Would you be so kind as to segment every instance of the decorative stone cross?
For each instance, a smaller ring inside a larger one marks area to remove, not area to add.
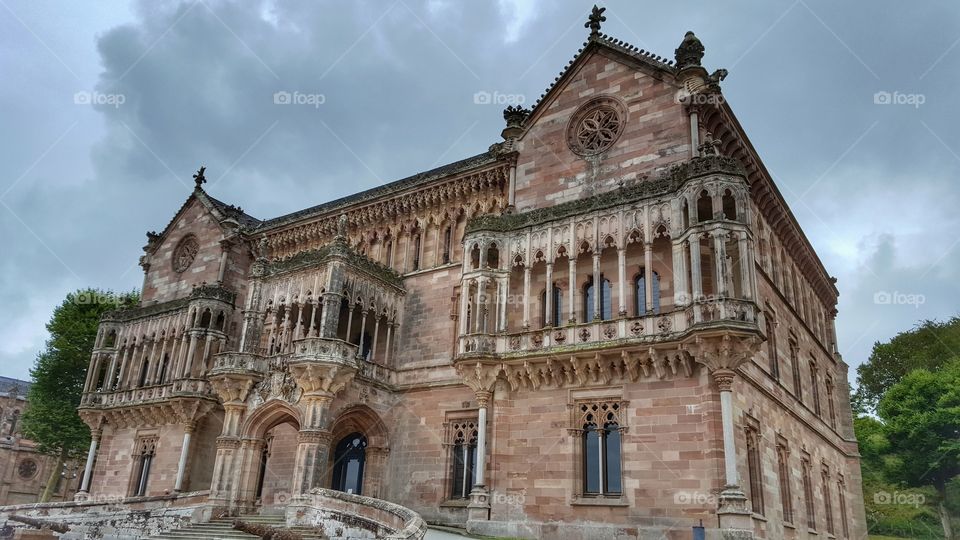
[[[204,174],[205,172],[205,166],[201,166],[197,172],[193,176],[197,188],[200,188],[202,184],[206,183],[207,181]]]
[[[601,23],[606,21],[606,17],[602,15],[606,8],[600,8],[596,5],[594,5],[586,23],[583,27],[591,29],[591,35],[599,34]]]

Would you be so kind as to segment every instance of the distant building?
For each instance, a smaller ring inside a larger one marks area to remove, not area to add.
[[[28,406],[26,397],[30,387],[29,382],[0,376],[0,506],[37,502],[45,487],[56,461],[54,458],[38,453],[34,442],[23,438],[20,431],[22,416]],[[77,488],[79,472],[74,463],[69,463],[61,469],[60,480],[52,501],[71,500]]]

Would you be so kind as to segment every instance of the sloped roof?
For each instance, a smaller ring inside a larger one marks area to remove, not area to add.
[[[488,151],[477,155],[422,172],[360,192],[262,222],[262,228],[266,229],[282,225],[315,215],[326,213],[338,208],[392,194],[437,179],[492,163],[497,159],[493,152]]]
[[[17,396],[25,398],[32,384],[31,382],[21,380],[13,378],[4,377],[0,376],[0,396],[6,396],[12,391],[16,391]]]

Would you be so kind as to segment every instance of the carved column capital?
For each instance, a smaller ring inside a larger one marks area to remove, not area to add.
[[[736,378],[736,374],[733,370],[727,369],[717,369],[711,372],[711,376],[716,384],[720,392],[728,392],[732,391],[732,386]]]
[[[490,402],[492,398],[492,391],[480,390],[482,391],[476,391],[476,399],[479,407],[484,408],[488,407]]]

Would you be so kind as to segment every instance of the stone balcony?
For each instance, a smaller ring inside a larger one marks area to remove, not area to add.
[[[213,395],[207,379],[186,378],[163,384],[147,386],[138,388],[109,391],[100,391],[84,393],[81,402],[81,407],[97,407],[102,408],[136,406],[176,398],[206,396]]]
[[[507,358],[535,355],[547,355],[562,352],[574,352],[677,341],[700,329],[706,330],[720,327],[757,332],[759,328],[758,309],[752,301],[728,298],[701,301],[658,314],[579,323],[514,332],[505,332],[493,334],[475,333],[461,336],[459,341],[458,358],[493,356]]]

